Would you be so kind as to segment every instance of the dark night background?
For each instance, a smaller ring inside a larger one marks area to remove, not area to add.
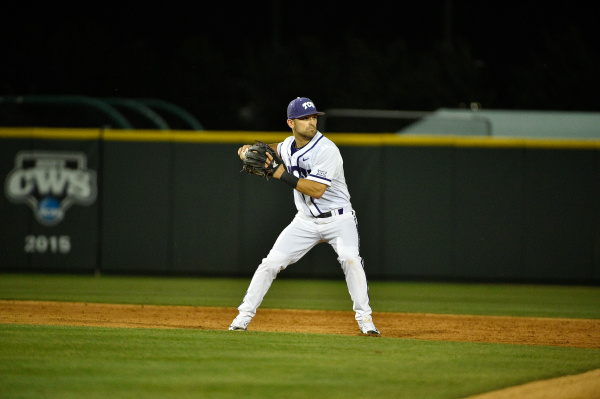
[[[459,108],[478,101],[484,109],[600,111],[600,27],[600,5],[596,2],[565,2],[552,5],[542,2],[440,0],[413,2],[308,2],[271,0],[252,2],[165,2],[130,5],[102,3],[6,3],[1,16],[0,96],[39,95],[78,95],[98,97],[160,98],[185,108],[209,130],[287,130],[285,111],[288,102],[297,96],[311,97],[320,109],[351,108],[431,111],[440,107]]]

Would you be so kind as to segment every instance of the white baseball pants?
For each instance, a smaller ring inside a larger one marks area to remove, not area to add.
[[[320,242],[327,242],[333,247],[337,254],[345,277],[355,313],[356,320],[361,320],[372,313],[369,301],[367,280],[363,265],[363,260],[359,254],[359,238],[355,211],[345,212],[341,215],[335,215],[328,218],[315,218],[298,213],[293,220],[280,234],[270,252],[258,267],[254,274],[242,303],[238,308],[241,317],[253,317],[278,273],[299,260],[311,249]]]

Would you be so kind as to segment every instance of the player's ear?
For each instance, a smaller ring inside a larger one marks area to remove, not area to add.
[[[293,129],[294,125],[294,120],[290,119],[287,119],[287,123],[289,127]]]

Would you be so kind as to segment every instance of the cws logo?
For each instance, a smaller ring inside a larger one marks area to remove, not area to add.
[[[95,171],[87,169],[87,159],[85,153],[37,152],[19,152],[15,157],[15,167],[7,176],[5,183],[5,194],[8,199],[16,203],[26,203],[31,207],[37,219],[42,225],[51,226],[58,224],[63,220],[66,211],[74,204],[88,206],[94,203],[97,195],[96,175]]]

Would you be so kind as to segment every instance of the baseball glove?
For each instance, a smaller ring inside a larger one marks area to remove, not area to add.
[[[244,171],[249,174],[265,177],[268,180],[279,166],[283,163],[281,159],[273,149],[269,145],[257,140],[255,144],[248,148],[243,161],[244,165],[240,172]],[[271,154],[273,159],[270,163],[267,154]],[[266,167],[265,164],[269,164]]]

